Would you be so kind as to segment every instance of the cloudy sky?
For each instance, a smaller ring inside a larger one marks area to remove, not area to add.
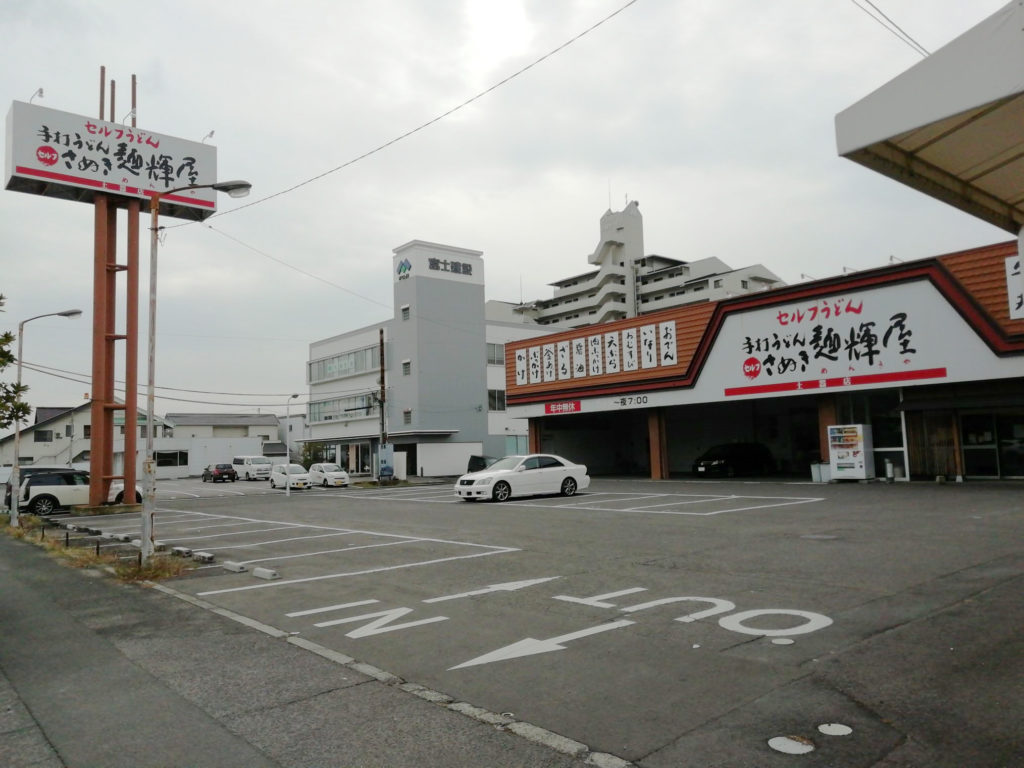
[[[647,252],[689,261],[715,255],[735,268],[760,262],[789,282],[907,260],[1010,239],[1008,234],[836,156],[834,115],[921,60],[921,55],[865,12],[869,0],[539,0],[179,0],[173,3],[72,0],[4,0],[0,5],[0,91],[6,108],[44,88],[33,104],[98,117],[101,65],[117,86],[117,122],[129,113],[131,75],[138,77],[138,127],[198,142],[213,130],[220,178],[251,180],[254,193],[240,202],[220,195],[219,214],[204,224],[169,228],[161,248],[157,332],[157,411],[283,411],[288,393],[304,393],[309,342],[389,318],[392,310],[391,249],[416,238],[484,251],[488,299],[550,298],[549,282],[587,270],[603,211],[640,200]],[[32,406],[78,406],[91,388],[92,206],[2,190],[0,197],[0,291],[7,299],[0,331],[38,314],[81,307],[82,319],[44,318],[26,326],[24,361],[52,372],[24,371]],[[1006,4],[1004,0],[873,0],[873,4],[928,51],[934,51]],[[442,119],[430,122],[554,51],[621,8],[621,12],[524,72]],[[143,223],[142,303],[148,283],[148,220]],[[142,306],[140,381],[145,382],[146,306]],[[428,126],[362,159],[354,160],[429,122]]]

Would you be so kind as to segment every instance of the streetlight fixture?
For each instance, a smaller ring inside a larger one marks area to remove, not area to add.
[[[158,240],[159,226],[158,221],[160,201],[165,196],[186,190],[209,189],[225,192],[231,197],[236,198],[247,196],[252,186],[248,181],[234,180],[209,184],[189,185],[153,193],[150,202],[151,224],[148,345],[148,363],[146,413],[146,454],[143,464],[144,486],[140,541],[142,561],[148,560],[154,550],[153,525],[155,513],[156,469],[154,449],[155,353],[156,296],[158,264]],[[125,489],[126,498],[130,489]]]
[[[286,423],[285,427],[286,445],[285,470],[286,476],[286,497],[290,497],[291,476],[290,469],[291,460],[290,453],[290,402],[294,399],[296,399],[300,396],[296,393],[289,396],[286,402]]]
[[[19,527],[20,474],[19,470],[20,454],[20,422],[16,417],[15,426],[12,469],[10,474],[11,494],[10,526],[14,528]],[[59,312],[42,314],[32,317],[20,322],[18,326],[18,347],[17,358],[16,391],[20,391],[22,379],[22,366],[24,327],[29,321],[52,316],[57,316],[69,318],[76,318],[82,315],[82,309],[72,309]]]

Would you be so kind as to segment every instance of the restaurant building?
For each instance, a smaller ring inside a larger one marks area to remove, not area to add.
[[[812,465],[830,461],[828,426],[855,424],[871,426],[870,452],[877,475],[896,478],[1024,478],[1024,280],[1015,241],[715,302],[708,302],[506,345],[506,384],[509,415],[529,420],[530,449],[564,454],[587,465],[594,474],[636,474],[656,479],[689,474],[695,458],[713,444],[756,441],[769,447],[779,473],[806,476]]]

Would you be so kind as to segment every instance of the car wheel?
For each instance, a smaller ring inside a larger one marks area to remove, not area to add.
[[[123,492],[121,492],[116,495],[114,499],[114,504],[121,504],[123,501]]]
[[[141,493],[137,491],[135,495],[136,504],[137,503],[142,503],[143,499],[142,495]]]
[[[205,483],[207,482],[207,478],[206,475],[203,475],[201,479],[202,482]]]
[[[577,483],[573,478],[569,477],[563,480],[560,491],[563,496],[571,496],[575,495],[577,488]]]
[[[32,500],[29,506],[29,511],[33,514],[43,516],[53,514],[58,508],[57,500],[54,497],[46,495],[41,495]]]
[[[322,487],[327,488],[328,486],[328,481],[327,483],[326,477],[322,482]]]
[[[511,495],[511,487],[507,482],[501,481],[494,486],[492,493],[493,500],[500,502],[507,501]]]
[[[231,482],[236,482],[237,480],[237,476],[231,478]]]
[[[270,482],[270,486],[272,489],[276,489],[276,486],[274,481],[271,477]]]

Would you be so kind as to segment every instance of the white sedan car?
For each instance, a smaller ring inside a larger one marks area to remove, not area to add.
[[[350,480],[348,473],[340,468],[339,465],[332,463],[313,463],[309,469],[309,476],[311,485],[319,485],[323,487],[348,487]]]
[[[304,489],[310,487],[310,477],[305,468],[298,464],[276,464],[271,467],[270,482],[270,488],[283,488]]]
[[[571,496],[589,486],[590,479],[585,465],[576,464],[556,455],[546,454],[505,456],[483,470],[460,476],[454,487],[455,494],[464,500],[491,499],[502,502],[513,496],[521,496],[559,493],[565,496]]]

